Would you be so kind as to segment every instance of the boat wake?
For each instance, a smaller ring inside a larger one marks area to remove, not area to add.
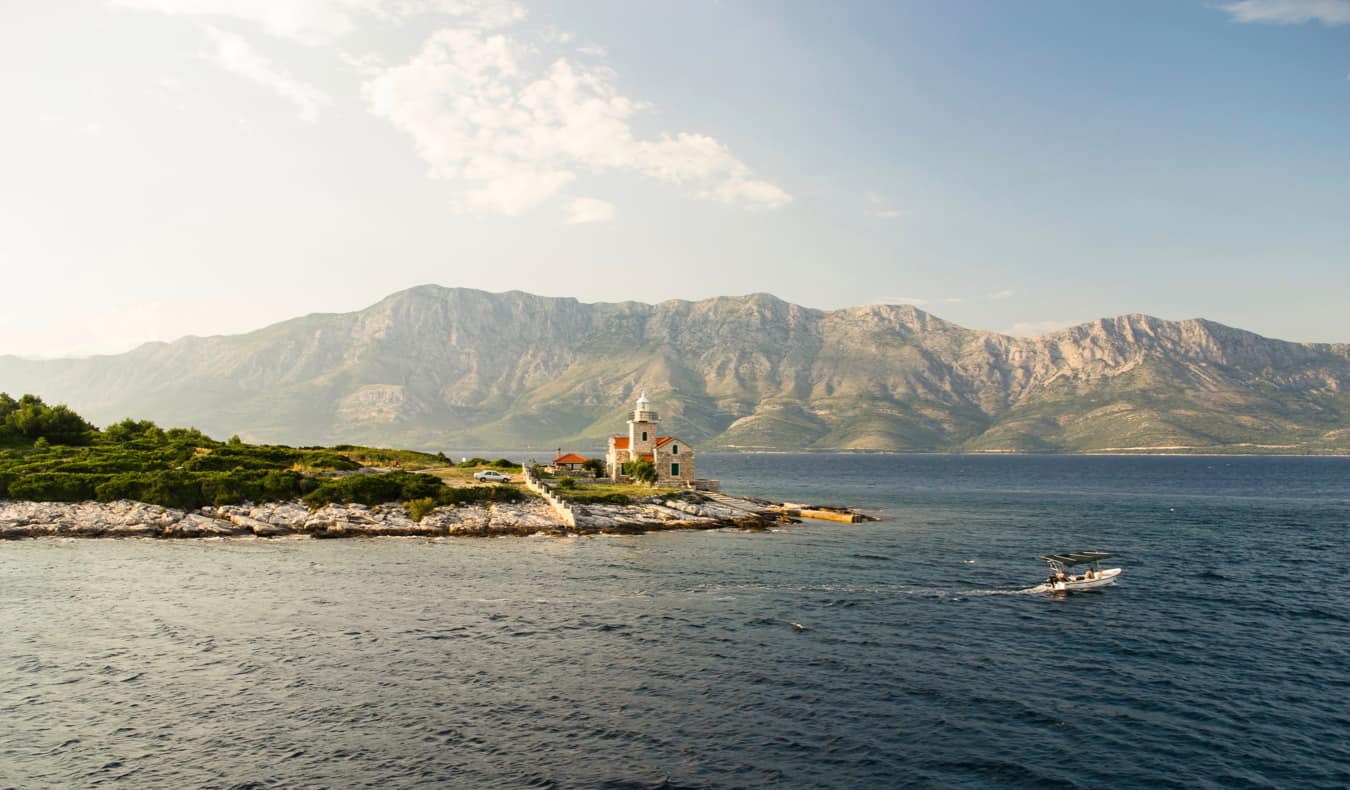
[[[953,590],[941,591],[944,596],[963,597],[1012,596],[1042,593],[1049,591],[1049,585],[1043,583],[1033,587],[1013,589],[985,589],[963,590]]]

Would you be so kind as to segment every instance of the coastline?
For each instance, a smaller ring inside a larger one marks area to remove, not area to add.
[[[382,505],[330,504],[312,511],[299,500],[276,503],[212,506],[191,510],[174,509],[130,500],[69,502],[0,500],[0,540],[52,537],[83,538],[147,538],[168,539],[240,537],[277,538],[281,537],[336,538],[390,536],[447,537],[486,537],[535,535],[630,534],[672,530],[705,530],[731,527],[761,529],[798,521],[773,504],[732,497],[717,501],[692,502],[655,497],[628,505],[577,505],[576,526],[565,524],[547,504],[541,501],[439,507],[414,521],[399,502]]]

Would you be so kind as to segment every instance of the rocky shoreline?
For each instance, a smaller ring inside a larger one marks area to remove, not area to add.
[[[567,527],[546,503],[537,501],[509,504],[447,506],[438,508],[417,521],[411,520],[401,505],[328,505],[313,512],[300,501],[208,507],[185,511],[127,500],[108,502],[56,502],[0,501],[0,539],[58,537],[81,538],[128,538],[299,537],[322,538],[392,536],[520,536],[538,534],[638,533],[677,529],[762,528],[792,520],[765,503],[722,496],[718,501],[693,502],[655,497],[629,505],[577,505],[577,527]]]

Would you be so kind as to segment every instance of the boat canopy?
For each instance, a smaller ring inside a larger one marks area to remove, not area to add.
[[[1086,563],[1090,563],[1105,559],[1111,556],[1108,552],[1076,552],[1072,553],[1044,555],[1042,559],[1048,562],[1055,563],[1066,566],[1071,566]]]

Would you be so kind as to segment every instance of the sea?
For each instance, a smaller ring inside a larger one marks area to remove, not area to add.
[[[768,531],[727,530],[568,538],[277,540],[25,540],[0,544],[0,787],[437,787],[610,788],[759,787],[1347,787],[1350,774],[1350,459],[1306,457],[1118,457],[702,453],[698,469],[731,492],[778,500],[861,507],[883,520],[857,524],[806,522]],[[1069,594],[1045,593],[1043,553],[1106,550],[1123,573],[1113,588]]]

